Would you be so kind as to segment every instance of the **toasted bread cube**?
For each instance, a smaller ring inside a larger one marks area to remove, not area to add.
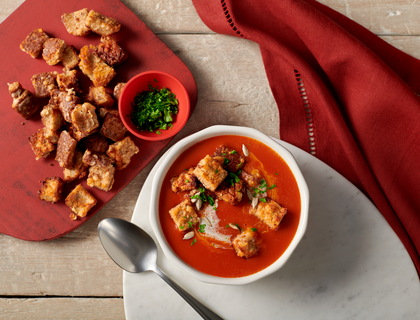
[[[35,90],[35,96],[38,98],[43,98],[50,97],[51,92],[52,92],[57,89],[56,80],[58,74],[55,70],[54,72],[46,72],[33,75],[31,79],[33,86]]]
[[[42,188],[38,191],[38,198],[43,201],[48,201],[46,202],[54,203],[58,202],[61,197],[63,188],[63,180],[59,177],[52,176],[54,177],[45,178],[42,184]]]
[[[118,101],[119,101],[121,93],[126,83],[119,83],[114,87],[113,94],[114,98]]]
[[[239,178],[244,181],[245,185],[250,189],[256,188],[260,185],[262,178],[262,177],[258,170],[256,169],[254,170],[253,170],[251,174],[243,170],[242,169],[239,175]]]
[[[106,108],[100,108],[99,110],[99,114],[100,118],[105,118],[108,113],[110,113],[116,116],[119,116],[119,114],[118,110]]]
[[[170,181],[171,185],[171,188],[174,193],[178,193],[178,192],[194,190],[196,189],[198,184],[197,179],[193,174],[194,168],[195,167],[191,167],[189,170],[182,173],[178,176],[173,177]]]
[[[83,162],[83,154],[82,152],[77,150],[76,152],[75,161],[73,168],[70,169],[64,168],[63,175],[64,173],[64,182],[68,183],[73,181],[77,179],[80,179],[86,176],[87,174],[88,165]]]
[[[73,45],[70,45],[65,48],[62,55],[61,60],[62,63],[66,70],[70,70],[76,68],[78,65],[80,60],[79,55],[76,49]]]
[[[122,140],[110,145],[107,151],[107,155],[114,161],[118,170],[121,170],[127,167],[131,160],[131,157],[138,153],[139,151],[138,147],[134,143],[128,135]]]
[[[235,182],[233,186],[229,185],[225,182],[223,182],[215,192],[216,195],[219,199],[224,201],[232,205],[236,205],[240,203],[242,200],[243,196],[244,188],[242,184],[242,181],[238,182]]]
[[[70,193],[65,199],[65,203],[71,210],[75,214],[80,217],[85,217],[90,209],[97,204],[96,198],[89,193],[81,184],[78,184]]]
[[[180,231],[185,231],[192,228],[196,224],[200,221],[195,209],[191,203],[190,200],[186,199],[181,203],[176,206],[168,211],[171,217]]]
[[[56,145],[58,143],[59,137],[59,131],[50,130],[49,128],[45,127],[44,126],[44,131],[45,137],[49,140],[54,144]]]
[[[86,22],[89,11],[85,7],[84,9],[70,13],[64,13],[61,17],[61,19],[63,23],[69,34],[71,34],[75,36],[84,36],[89,35],[90,31],[89,27],[86,26]]]
[[[247,259],[257,254],[260,247],[260,244],[258,238],[258,233],[249,228],[237,235],[233,241],[232,240],[232,245],[235,250],[238,257],[242,257]]]
[[[46,158],[52,151],[56,149],[56,146],[47,137],[45,128],[40,128],[32,135],[28,138],[33,151],[36,157],[36,160],[39,160],[41,158]]]
[[[113,67],[119,65],[125,61],[129,57],[111,36],[101,36],[101,42],[98,46],[98,54],[109,66]]]
[[[89,88],[89,94],[87,95],[85,99],[91,103],[95,104],[97,107],[101,107],[106,108],[111,107],[114,103],[114,101],[110,94],[106,91],[105,87],[101,86],[96,87],[92,86],[90,87]]]
[[[200,161],[197,166],[194,170],[194,174],[197,178],[204,186],[207,189],[214,192],[221,183],[226,177],[228,175],[227,171],[223,169],[223,163],[224,159],[221,157],[211,157],[207,154],[206,157],[201,160]]]
[[[116,114],[114,113],[107,113],[105,117],[101,128],[99,132],[101,135],[114,141],[119,141],[123,139],[125,134],[127,130],[120,118],[118,112]]]
[[[25,39],[20,45],[21,50],[29,54],[31,57],[36,58],[41,54],[45,41],[49,39],[49,36],[43,31],[44,30],[40,28],[32,31]]]
[[[107,192],[112,188],[114,181],[115,168],[111,165],[107,166],[97,165],[89,167],[89,174],[87,180],[87,184],[91,187],[95,187],[99,189]]]
[[[73,124],[68,124],[67,127],[69,134],[78,142],[92,134],[98,131],[98,129],[95,129],[95,130],[91,132],[85,133],[80,132]]]
[[[112,165],[112,159],[106,155],[95,152],[89,149],[87,149],[83,155],[83,162],[89,166],[98,166],[107,167],[111,165]]]
[[[79,66],[83,73],[88,76],[95,86],[107,86],[116,74],[113,68],[109,67],[102,59],[97,56],[97,48],[92,45],[88,45],[81,48],[79,56],[80,58]]]
[[[60,167],[69,169],[73,168],[75,161],[77,141],[65,130],[60,133],[60,135],[57,147],[57,151],[55,160],[57,160],[60,166]]]
[[[74,109],[71,114],[72,124],[74,129],[75,129],[83,134],[89,134],[94,132],[99,126],[98,118],[97,118],[95,106],[87,102],[82,105],[77,105]]]
[[[31,92],[27,90],[22,88],[21,84],[19,82],[15,82],[11,84],[8,84],[9,88],[9,92],[13,99],[12,108],[21,115],[21,116],[27,120],[38,110],[39,106],[39,102],[36,98]]]
[[[277,230],[281,221],[287,212],[287,208],[282,207],[278,203],[273,200],[269,198],[265,198],[266,203],[261,198],[256,208],[250,207],[250,213],[258,218],[272,229]]]
[[[112,18],[103,15],[93,10],[91,10],[88,15],[86,21],[86,26],[92,30],[94,32],[101,35],[109,35],[111,34],[119,31],[121,27],[120,23],[116,20]]]
[[[92,152],[98,153],[100,154],[105,153],[108,149],[109,145],[107,139],[98,133],[93,133],[95,134],[90,135],[84,139],[83,140],[83,144],[85,148],[90,150]]]
[[[49,38],[49,39],[45,41],[43,49],[42,55],[44,59],[47,63],[49,65],[55,65],[60,62],[64,52],[66,45],[64,41],[60,39],[56,38]]]
[[[60,111],[57,107],[56,107],[49,104],[45,106],[44,105],[43,109],[40,114],[41,114],[41,120],[45,127],[52,131],[56,131],[60,129],[65,123],[64,119]]]
[[[54,90],[52,94],[51,93],[51,98],[49,104],[58,106],[62,114],[65,121],[71,123],[72,121],[71,115],[73,110],[74,110],[79,103],[80,102],[80,98],[75,95],[73,91],[69,91],[65,92],[64,91]]]
[[[245,160],[246,159],[233,149],[223,145],[220,145],[216,150],[213,156],[219,156],[225,158],[223,167],[227,170],[227,171],[235,173],[236,172],[243,167]]]
[[[80,92],[79,83],[76,70],[65,70],[62,74],[58,74],[57,79],[58,86],[61,91],[71,90],[71,89],[75,91],[76,92]]]

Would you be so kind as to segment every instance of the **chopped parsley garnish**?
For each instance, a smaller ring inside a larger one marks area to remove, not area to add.
[[[149,90],[137,93],[132,104],[132,111],[130,115],[131,121],[139,130],[143,131],[156,132],[157,134],[161,134],[161,130],[171,129],[174,115],[178,114],[178,101],[173,93],[167,88],[158,89],[149,84]]]
[[[192,242],[191,241],[191,246],[195,244],[193,243],[196,243],[198,241],[194,238]]]
[[[182,226],[178,227],[182,230],[184,229],[184,226]]]
[[[229,185],[234,186],[235,183],[239,183],[241,181],[239,177],[235,174],[231,172],[229,172],[229,173],[225,180]]]
[[[238,153],[234,150],[229,153],[231,154],[236,154]]]
[[[238,228],[239,232],[242,232],[242,230],[239,225],[235,223],[235,226]]]
[[[188,220],[188,224],[189,228],[192,228],[193,226],[191,219],[189,222]]]
[[[216,169],[215,171],[216,175],[218,173],[218,169]]]
[[[215,203],[213,198],[211,196],[207,196],[209,203],[211,206],[214,206]]]
[[[267,202],[265,198],[260,198],[259,200],[262,202],[267,203]]]
[[[276,175],[278,175],[277,171],[275,174]]]
[[[258,230],[255,228],[251,228],[252,231],[256,232]]]
[[[269,187],[268,187],[267,183],[263,178],[260,182],[260,184],[257,188],[253,188],[252,193],[252,194],[255,198],[257,194],[262,194],[266,192],[268,190],[270,190],[276,187],[276,185],[274,184]]]
[[[184,181],[187,183],[190,181],[188,179]]]
[[[230,226],[228,223],[225,227],[225,228],[229,228]]]
[[[224,161],[223,166],[227,165],[230,161],[229,159],[225,158],[224,157]]]
[[[205,231],[206,224],[203,224],[199,225],[199,230],[197,230],[201,233],[204,233]]]
[[[225,156],[227,155],[227,153],[223,153],[220,155]]]

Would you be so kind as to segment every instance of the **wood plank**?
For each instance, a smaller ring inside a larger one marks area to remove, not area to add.
[[[13,320],[30,319],[56,320],[65,319],[108,319],[110,320],[125,319],[123,299],[119,298],[98,299],[92,298],[39,298],[17,299],[0,299],[0,317],[3,319]]]

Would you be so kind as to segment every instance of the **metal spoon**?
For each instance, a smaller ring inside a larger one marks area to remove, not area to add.
[[[143,230],[134,224],[125,220],[114,218],[108,218],[101,221],[98,226],[98,232],[100,240],[105,250],[111,258],[118,266],[127,271],[133,273],[139,273],[147,271],[152,271],[156,273],[180,295],[200,314],[202,318],[212,320],[221,318],[203,305],[163,273],[157,266],[157,248],[153,239]]]

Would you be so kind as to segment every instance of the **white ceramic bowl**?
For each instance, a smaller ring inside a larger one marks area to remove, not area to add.
[[[285,264],[295,249],[305,233],[308,219],[309,201],[309,191],[305,180],[292,154],[285,148],[266,135],[257,130],[245,127],[225,126],[212,126],[185,138],[174,145],[169,151],[166,157],[157,171],[153,181],[151,202],[150,207],[150,220],[152,228],[164,253],[168,259],[197,279],[207,283],[229,285],[242,285],[250,283],[269,275],[278,270]],[[280,155],[288,165],[294,175],[297,182],[300,193],[301,201],[301,212],[299,224],[295,235],[291,243],[282,256],[271,265],[264,269],[254,274],[248,276],[236,278],[230,278],[218,277],[206,274],[195,269],[186,263],[177,256],[167,241],[164,235],[160,224],[159,213],[159,197],[162,184],[168,170],[172,164],[179,156],[184,151],[195,144],[203,140],[213,137],[222,135],[233,135],[249,137],[259,141],[270,147]]]

